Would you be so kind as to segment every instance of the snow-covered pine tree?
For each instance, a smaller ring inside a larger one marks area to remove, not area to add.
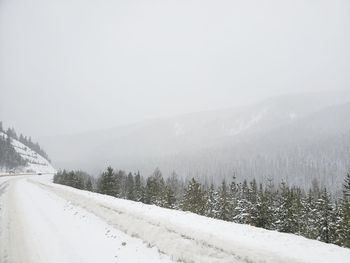
[[[348,172],[344,182],[343,189],[343,196],[341,202],[341,220],[339,220],[338,225],[338,230],[340,234],[341,245],[350,248],[350,172]]]
[[[331,241],[330,237],[332,229],[332,225],[331,221],[332,217],[332,208],[329,195],[325,187],[322,192],[321,196],[317,201],[317,207],[318,219],[316,224],[318,227],[318,235],[317,239],[324,242],[329,243]]]
[[[270,218],[271,214],[270,213],[268,201],[268,197],[265,193],[262,184],[259,185],[259,190],[258,192],[256,206],[257,212],[257,216],[255,222],[255,226],[263,228],[268,228],[268,226],[270,223]]]
[[[217,213],[218,194],[214,187],[214,185],[212,182],[210,186],[207,190],[205,194],[205,202],[206,202],[205,206],[205,210],[204,215],[208,217],[215,218],[215,217],[217,214]]]
[[[85,185],[85,189],[89,191],[93,191],[93,187],[91,178],[89,177],[87,180]]]
[[[179,179],[179,176],[175,173],[177,172],[173,171],[170,176],[166,180],[166,185],[172,192],[174,194],[175,202],[173,205],[174,210],[175,209],[178,209],[180,205],[180,201],[183,196],[184,192],[184,185],[183,181]]]
[[[278,231],[281,232],[292,233],[292,228],[290,222],[291,216],[291,210],[292,204],[290,196],[290,190],[286,183],[282,182],[280,186],[280,192],[278,200],[277,216],[277,220],[275,223]]]
[[[128,177],[127,175],[126,186],[126,198],[129,200],[135,200],[134,185],[134,178],[132,174],[132,173],[129,172]]]
[[[144,199],[145,191],[144,187],[142,183],[142,179],[140,174],[138,171],[135,175],[135,180],[134,178],[135,184],[134,188],[135,196],[135,201],[142,202],[146,201]]]
[[[255,179],[253,179],[249,184],[250,186],[248,190],[248,198],[250,205],[249,209],[250,219],[250,224],[254,226],[258,225],[257,224],[258,212],[257,204],[258,206],[258,192],[257,183]]]
[[[304,236],[311,239],[316,239],[318,235],[317,227],[318,217],[316,201],[317,200],[313,197],[315,196],[312,190],[310,189],[307,196],[304,198],[303,203],[304,203],[302,220],[304,221],[304,227],[303,236]]]
[[[238,184],[236,182],[236,178],[234,175],[229,187],[229,197],[231,209],[230,221],[234,221],[235,216],[236,218],[237,213],[239,194],[240,189]]]
[[[166,201],[165,186],[164,180],[162,174],[158,168],[157,168],[150,177],[147,178],[146,189],[145,202],[148,204],[154,204],[160,206],[165,206]]]
[[[252,223],[251,216],[250,211],[251,213],[251,207],[252,205],[249,199],[249,189],[247,181],[245,179],[240,187],[240,191],[238,200],[236,208],[234,210],[235,215],[234,220],[234,222],[245,224],[250,224]]]
[[[105,194],[113,196],[118,196],[119,193],[117,187],[117,183],[115,174],[112,167],[108,167],[107,170],[108,171],[103,172],[100,177],[98,183],[98,187],[97,189],[99,193]]]
[[[204,214],[205,206],[205,202],[204,193],[200,184],[193,178],[192,178],[188,184],[188,185],[185,191],[181,206],[182,210],[187,211],[188,211],[202,215]]]
[[[174,192],[170,186],[166,185],[164,190],[165,192],[165,200],[164,207],[167,208],[174,209],[176,201],[175,193]]]
[[[275,230],[276,228],[275,221],[276,223],[277,207],[276,203],[277,201],[277,192],[274,185],[273,180],[269,177],[267,185],[265,189],[264,197],[267,204],[266,205],[267,212],[266,219],[267,220],[266,225],[265,224],[266,229]]]
[[[223,180],[220,188],[219,189],[217,207],[217,213],[216,218],[227,221],[230,221],[232,217],[232,209],[230,201],[229,189],[228,188],[225,180]]]

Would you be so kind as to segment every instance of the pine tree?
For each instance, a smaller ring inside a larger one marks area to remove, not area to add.
[[[187,211],[188,211],[202,215],[204,214],[205,206],[205,204],[204,193],[200,184],[193,178],[192,178],[187,187],[184,194],[183,201],[181,205],[182,210]]]
[[[275,216],[277,215],[277,204],[276,206],[277,193],[272,179],[268,179],[267,187],[265,188],[265,192],[264,197],[266,201],[267,209],[267,219],[266,217],[267,222],[265,226],[267,230],[268,229],[273,230],[277,229],[275,224],[276,220]]]
[[[338,226],[340,235],[341,235],[340,239],[343,246],[350,248],[350,172],[348,172],[344,182],[343,189],[343,197],[341,201],[341,219]]]
[[[324,242],[329,243],[330,243],[331,222],[332,208],[330,202],[330,198],[326,189],[325,187],[320,197],[317,202],[318,222],[317,221],[318,231],[318,235],[317,239]]]
[[[117,197],[119,193],[117,188],[117,184],[115,175],[113,169],[114,168],[108,167],[106,172],[102,173],[101,177],[99,178],[98,187],[98,192],[104,194],[113,196]]]
[[[234,175],[231,183],[230,184],[229,195],[231,210],[230,221],[233,221],[237,214],[238,203],[239,193],[239,185],[235,182],[236,178]]]
[[[205,198],[205,210],[204,215],[208,217],[215,218],[218,213],[217,209],[218,205],[218,194],[215,190],[213,183],[211,183],[210,188],[206,191]]]
[[[148,204],[154,204],[160,206],[165,206],[166,201],[165,192],[164,190],[165,186],[164,180],[162,176],[162,174],[158,168],[157,168],[151,176],[147,178],[145,202]]]
[[[251,224],[252,222],[250,213],[252,204],[249,200],[249,189],[248,185],[247,180],[244,180],[241,186],[239,197],[237,204],[237,206],[235,209],[235,213],[234,222],[245,224]]]
[[[229,221],[231,220],[232,210],[230,204],[229,195],[229,191],[225,180],[224,179],[219,190],[217,206],[217,213],[216,218],[227,221]]]
[[[302,220],[304,221],[304,228],[303,235],[308,238],[312,239],[316,239],[318,236],[317,225],[318,217],[316,201],[314,197],[315,196],[312,190],[310,189],[306,198],[305,197],[303,203],[304,203]]]
[[[268,227],[270,223],[270,216],[271,211],[269,209],[268,204],[268,195],[265,194],[262,184],[260,184],[259,189],[256,206],[257,212],[256,222],[255,226],[263,228],[268,228]]]
[[[175,171],[173,171],[171,175],[166,180],[166,186],[170,188],[170,189],[173,193],[175,198],[174,208],[177,209],[179,208],[179,202],[183,196],[184,184],[182,180],[181,181],[178,175],[177,175]]]
[[[167,208],[174,209],[176,201],[176,199],[174,191],[172,190],[170,186],[166,185],[165,188],[165,202],[164,207]]]
[[[135,200],[134,185],[134,179],[132,174],[130,173],[129,173],[127,178],[126,185],[126,198],[129,200]]]
[[[139,171],[135,176],[135,201],[141,202],[145,202],[144,197],[144,188],[141,181],[141,177]]]
[[[291,213],[291,207],[292,205],[290,195],[290,191],[288,187],[285,182],[282,182],[280,188],[281,193],[280,194],[278,201],[278,208],[277,213],[278,211],[278,217],[276,223],[277,230],[281,232],[292,233],[292,228],[290,223]]]
[[[258,225],[257,224],[258,214],[258,192],[257,183],[255,179],[254,179],[250,182],[250,186],[248,190],[248,200],[250,204],[249,211],[248,209],[250,216],[250,224],[254,226]]]
[[[85,187],[85,189],[89,191],[93,191],[92,181],[90,177],[87,179],[87,181]]]

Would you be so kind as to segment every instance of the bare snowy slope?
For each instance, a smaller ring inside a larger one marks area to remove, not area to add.
[[[23,159],[27,161],[27,165],[24,167],[19,167],[15,170],[25,172],[46,173],[55,173],[56,171],[53,167],[50,162],[40,155],[22,143],[15,139],[11,138],[11,142],[13,146],[17,153],[19,153],[22,158]],[[0,132],[0,136],[7,138],[7,134]],[[1,171],[1,166],[0,169]]]
[[[0,178],[0,262],[33,262],[37,263],[66,262],[82,263],[95,262],[164,262],[233,263],[264,263],[327,263],[332,262],[343,263],[350,261],[350,250],[289,234],[285,234],[208,218],[189,213],[166,209],[79,190],[50,183],[44,176]]]

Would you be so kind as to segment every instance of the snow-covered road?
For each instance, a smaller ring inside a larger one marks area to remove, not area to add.
[[[159,253],[157,249],[148,247],[142,240],[129,236],[113,227],[85,210],[72,205],[69,201],[63,199],[52,192],[45,190],[24,177],[14,177],[10,179],[6,178],[0,178],[0,220],[1,224],[0,233],[0,263],[56,263],[121,262],[171,262],[168,256]]]
[[[270,262],[286,262],[290,263],[299,262],[317,263],[330,262],[350,262],[350,250],[295,236],[207,218],[190,213],[166,209],[79,190],[64,186],[53,184],[44,176],[0,177],[0,263],[10,263],[33,262],[38,263],[65,262],[69,263],[92,262],[200,262]]]

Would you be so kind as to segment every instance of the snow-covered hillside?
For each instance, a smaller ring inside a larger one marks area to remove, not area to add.
[[[13,146],[17,153],[19,153],[22,158],[23,159],[27,161],[27,165],[23,167],[19,167],[15,169],[17,173],[18,172],[25,172],[46,173],[55,173],[56,171],[53,167],[50,162],[40,155],[22,143],[15,139],[11,138],[12,147]],[[7,138],[8,135],[2,132],[0,132],[0,136]],[[0,167],[0,171],[6,172],[7,169],[3,168]]]
[[[1,225],[0,238],[0,262],[5,258],[11,262],[32,262],[41,263],[64,262],[68,263],[109,262],[144,262],[227,263],[264,263],[327,263],[331,262],[344,263],[350,262],[350,250],[290,234],[285,234],[199,216],[195,214],[167,209],[80,190],[61,185],[50,183],[50,177],[42,176],[0,178],[0,196],[0,221]]]

